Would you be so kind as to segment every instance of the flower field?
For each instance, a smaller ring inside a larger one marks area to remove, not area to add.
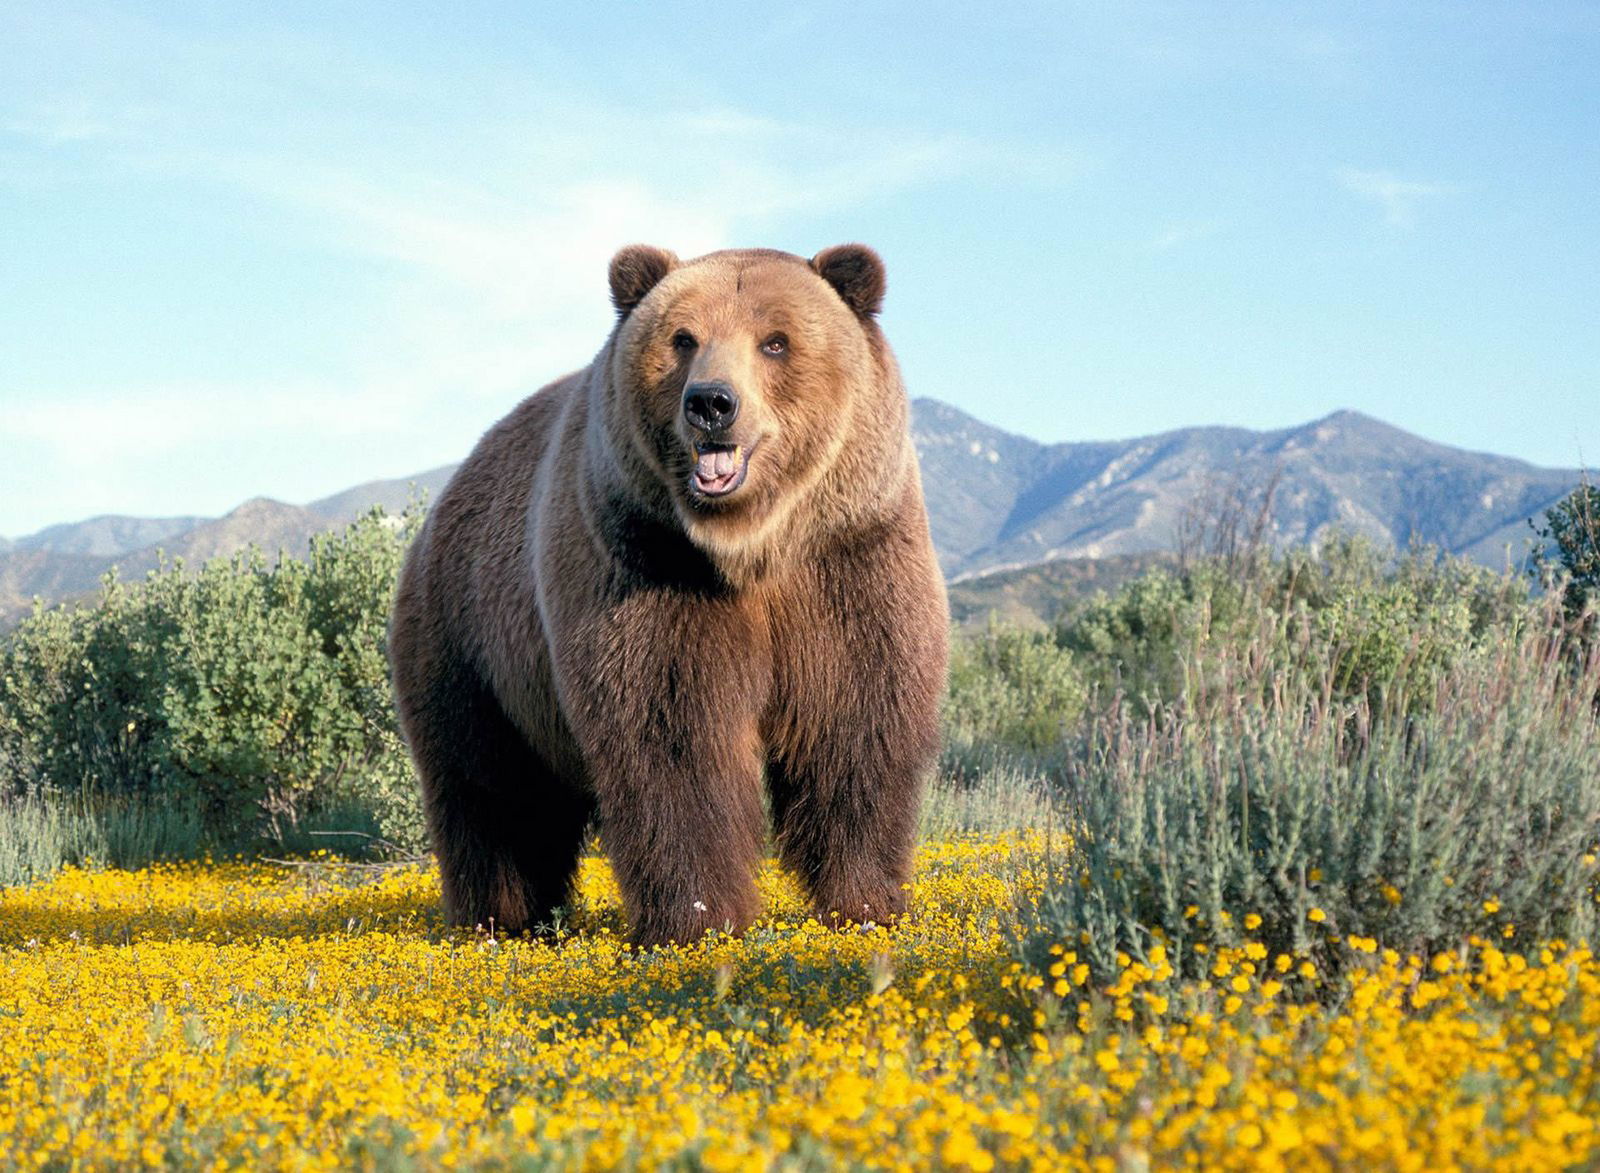
[[[1206,958],[1207,979],[1182,981],[1158,944],[1097,991],[1066,941],[1041,973],[1023,969],[1009,940],[1011,910],[1040,892],[1051,857],[1040,837],[965,837],[923,848],[911,916],[897,927],[833,930],[806,919],[798,893],[774,869],[762,878],[770,914],[748,936],[641,954],[624,947],[615,889],[603,861],[585,861],[579,897],[556,945],[443,929],[429,870],[188,863],[133,871],[67,870],[46,883],[0,891],[0,1162],[24,1168],[232,1167],[813,1169],[818,1168],[1559,1168],[1600,1163],[1600,966],[1585,948],[1517,942],[1514,925],[1451,954],[1408,959],[1361,937],[1335,941],[1341,976],[1326,979],[1309,958],[1273,954],[1257,943]]]

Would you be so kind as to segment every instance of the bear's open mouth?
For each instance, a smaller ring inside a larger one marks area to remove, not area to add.
[[[690,478],[692,491],[703,497],[720,497],[731,493],[743,483],[748,470],[749,453],[742,445],[711,443],[695,445],[696,462]]]

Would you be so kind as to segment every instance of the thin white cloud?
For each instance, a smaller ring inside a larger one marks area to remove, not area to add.
[[[51,146],[82,142],[102,137],[113,130],[111,123],[87,103],[80,101],[65,105],[45,104],[8,118],[0,127],[5,133],[39,141]]]
[[[275,384],[215,382],[125,386],[81,391],[72,396],[51,401],[26,403],[7,411],[6,430],[11,438],[50,450],[56,460],[79,471],[97,467],[129,451],[158,456],[203,444],[210,438],[239,431],[242,423],[255,430],[303,434],[312,427],[325,436],[349,438],[383,429],[396,410],[414,406],[417,396],[398,384],[365,387],[307,380]],[[249,418],[241,420],[241,403],[248,403]]]
[[[0,496],[35,498],[29,486],[52,485],[45,523],[85,510],[147,510],[152,481],[178,492],[173,482],[221,450],[243,458],[225,477],[241,497],[263,491],[291,498],[316,461],[323,491],[368,474],[374,449],[399,472],[459,458],[482,428],[526,392],[590,360],[613,320],[605,285],[606,262],[618,245],[644,240],[688,255],[746,243],[810,251],[839,241],[807,238],[819,220],[836,221],[926,186],[968,176],[1055,185],[1079,171],[1079,159],[911,126],[777,118],[759,107],[593,88],[576,70],[466,66],[472,75],[407,65],[361,43],[332,41],[267,22],[239,32],[224,22],[203,32],[126,13],[27,8],[0,18],[11,85],[0,92],[0,184],[39,201],[86,182],[181,194],[242,243],[232,259],[339,253],[380,263],[348,265],[350,300],[328,306],[296,376],[242,366],[223,380],[159,382],[132,368],[126,380],[90,387],[64,373],[54,385],[3,386],[5,438],[30,454],[0,479]],[[293,455],[264,482],[251,447]],[[226,347],[227,341],[195,335],[195,353]],[[177,288],[158,311],[171,312],[185,293]]]
[[[1327,89],[1346,90],[1367,85],[1367,53],[1361,41],[1343,30],[1307,23],[1303,16],[1287,13],[1274,18],[1253,10],[1224,11],[1204,6],[1204,18],[1192,21],[1163,7],[1122,6],[1127,39],[1123,52],[1134,67],[1164,77],[1199,80],[1240,76],[1261,77],[1298,86],[1312,83]]]
[[[531,165],[496,176],[446,174],[430,166],[392,167],[386,159],[332,161],[280,155],[220,155],[192,160],[189,165],[294,209],[325,246],[398,262],[412,271],[415,280],[398,283],[384,315],[393,327],[366,343],[357,367],[374,381],[431,384],[433,398],[507,399],[589,359],[611,321],[604,276],[610,256],[622,244],[640,240],[660,244],[688,256],[732,245],[773,243],[773,231],[790,219],[851,207],[986,166],[991,148],[948,137],[901,137],[893,143],[794,125],[773,133],[772,122],[716,111],[709,131],[698,114],[662,115],[631,131],[639,142],[616,141],[628,119],[611,110],[587,114],[599,141],[612,141],[615,156],[577,161],[570,176],[554,177],[536,161],[571,149],[566,137],[547,145],[525,131],[518,146]],[[685,136],[700,137],[687,168],[655,144],[682,142]],[[769,140],[783,144],[782,159],[761,145]],[[837,242],[796,242],[801,249]]]
[[[1202,239],[1215,235],[1220,229],[1220,225],[1212,220],[1204,222],[1184,222],[1170,225],[1143,243],[1143,250],[1150,253],[1165,253]]]
[[[1386,223],[1399,227],[1408,227],[1414,222],[1416,207],[1422,201],[1452,193],[1454,189],[1450,185],[1404,179],[1388,171],[1359,169],[1346,167],[1334,171],[1334,177],[1346,190],[1359,197],[1374,201],[1383,208]]]
[[[373,121],[353,144],[334,123],[281,124],[246,79],[215,102],[181,91],[143,108],[125,95],[95,93],[0,115],[20,137],[82,147],[69,166],[135,172],[239,195],[281,214],[260,222],[259,232],[292,237],[287,243],[380,259],[399,266],[399,276],[351,316],[367,329],[351,330],[314,375],[298,381],[254,378],[152,385],[134,373],[121,386],[33,388],[10,397],[5,432],[30,451],[25,483],[57,485],[44,523],[99,511],[164,512],[218,509],[218,502],[173,482],[195,464],[236,455],[233,498],[264,492],[302,500],[374,471],[348,453],[381,451],[390,470],[418,469],[460,458],[480,431],[519,396],[591,359],[613,321],[605,286],[606,263],[618,245],[644,239],[689,255],[741,243],[820,247],[837,241],[784,241],[787,224],[896,197],[914,187],[991,169],[1001,148],[955,136],[784,123],[732,109],[644,110],[539,98],[497,111],[500,122],[432,125]],[[1032,162],[1033,174],[1067,169],[1070,160]]]

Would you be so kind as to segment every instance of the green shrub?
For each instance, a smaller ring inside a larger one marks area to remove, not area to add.
[[[1492,572],[1467,560],[1443,555],[1429,547],[1416,547],[1395,559],[1363,538],[1335,538],[1314,556],[1304,551],[1291,552],[1277,569],[1274,605],[1304,614],[1314,627],[1319,647],[1309,650],[1315,669],[1328,665],[1333,696],[1365,696],[1376,705],[1386,696],[1406,695],[1411,708],[1430,703],[1437,683],[1459,658],[1484,641],[1540,621],[1524,583],[1509,574]]]
[[[1380,707],[1365,690],[1343,695],[1340,660],[1319,657],[1326,634],[1304,624],[1288,645],[1320,668],[1304,672],[1275,662],[1275,645],[1213,649],[1208,694],[1186,696],[1151,713],[1116,704],[1093,718],[1063,760],[1077,851],[1020,936],[1022,953],[1042,966],[1051,942],[1068,942],[1103,981],[1116,973],[1118,951],[1142,957],[1158,932],[1176,957],[1195,959],[1187,947],[1261,941],[1269,950],[1318,954],[1330,934],[1372,937],[1390,947],[1424,954],[1458,945],[1474,932],[1498,938],[1509,924],[1518,939],[1590,936],[1596,927],[1595,852],[1600,841],[1600,732],[1593,705],[1600,692],[1600,656],[1576,657],[1549,613],[1540,624],[1504,624],[1428,673],[1416,673],[1395,687],[1428,690],[1425,697],[1388,694]],[[1247,913],[1262,919],[1248,935],[1238,919]]]
[[[341,536],[321,535],[312,541],[307,595],[311,606],[310,625],[323,636],[324,652],[337,665],[349,723],[347,742],[350,752],[339,789],[348,804],[365,808],[384,842],[407,851],[421,851],[426,845],[426,829],[415,775],[397,723],[387,651],[388,624],[403,554],[423,519],[419,504],[397,518],[376,517],[376,524],[354,527]]]
[[[1213,686],[1208,674],[1221,657],[1251,654],[1259,675],[1269,669],[1313,673],[1342,698],[1405,693],[1413,704],[1427,703],[1433,683],[1457,657],[1489,633],[1527,621],[1529,600],[1524,583],[1423,547],[1397,557],[1363,538],[1334,537],[1317,550],[1293,550],[1280,557],[1201,561],[1178,573],[1157,570],[1074,609],[1058,627],[1057,642],[1073,654],[1081,672],[1101,697],[1119,696],[1145,714]]]
[[[409,849],[420,842],[421,819],[393,712],[384,642],[394,583],[418,512],[393,520],[377,509],[340,533],[316,537],[305,562],[281,556],[271,567],[255,548],[188,573],[180,564],[162,568],[135,586],[108,579],[96,604],[80,609],[37,610],[12,633],[0,654],[0,789],[14,796],[38,796],[50,801],[148,800],[199,809],[209,844],[285,844],[328,811],[366,812],[362,824]]]
[[[7,768],[0,787],[12,794],[46,791],[77,795],[101,791],[143,795],[158,790],[161,768],[155,744],[161,724],[159,684],[166,670],[160,650],[171,635],[161,583],[153,580],[150,596],[135,603],[136,592],[108,576],[95,611],[37,609],[10,634],[0,658],[0,762]]]
[[[1053,751],[1084,710],[1089,690],[1071,655],[1059,647],[1052,634],[991,623],[982,633],[957,640],[952,651],[944,722],[951,755],[962,756],[978,746],[988,754],[1035,756]]]
[[[1126,583],[1113,594],[1097,596],[1070,612],[1056,632],[1057,643],[1070,652],[1102,696],[1121,695],[1149,705],[1180,692],[1182,681],[1178,661],[1179,648],[1207,637],[1213,625],[1213,595],[1227,599],[1231,583],[1208,563],[1181,574],[1159,568]]]
[[[256,550],[227,562],[212,562],[178,592],[176,632],[167,647],[161,702],[164,737],[159,748],[173,786],[199,794],[214,826],[243,831],[254,820],[266,838],[279,839],[319,804],[353,750],[350,706],[341,686],[335,657],[325,653],[323,635],[308,624],[304,564],[285,560],[268,572]]]
[[[1563,595],[1569,617],[1577,618],[1591,602],[1600,605],[1600,487],[1590,484],[1586,477],[1573,492],[1545,512],[1543,527],[1529,523],[1541,543],[1531,569],[1537,578],[1554,580],[1558,574],[1563,581]]]

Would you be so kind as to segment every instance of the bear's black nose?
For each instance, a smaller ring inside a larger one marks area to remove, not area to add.
[[[726,429],[734,422],[739,410],[739,400],[737,394],[731,386],[722,382],[698,382],[690,385],[686,388],[683,399],[683,411],[685,419],[691,426],[709,432],[717,432]]]

